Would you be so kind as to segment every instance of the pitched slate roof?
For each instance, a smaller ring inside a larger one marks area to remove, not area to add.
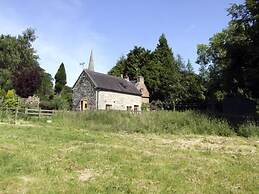
[[[96,72],[87,70],[84,70],[84,71],[89,77],[92,81],[97,89],[105,90],[107,91],[111,91],[129,94],[137,95],[141,96],[141,94],[135,86],[134,84],[128,81],[121,78],[109,75]]]

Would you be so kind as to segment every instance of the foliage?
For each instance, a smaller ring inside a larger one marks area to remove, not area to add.
[[[108,74],[119,77],[124,74],[124,71],[126,64],[125,65],[126,60],[125,56],[122,56],[117,62],[115,66],[108,72]]]
[[[66,105],[67,104],[65,108],[66,110],[70,110],[72,107],[72,93],[73,95],[72,90],[72,88],[67,86],[65,86],[61,93],[61,95],[62,99],[66,101]]]
[[[244,4],[233,4],[228,10],[229,14],[232,18],[227,28],[221,32],[214,35],[210,40],[209,45],[198,45],[197,55],[198,54],[197,64],[198,62],[201,66],[201,75],[206,83],[207,95],[210,99],[218,93],[235,96],[239,95],[254,98],[259,98],[259,36],[259,1],[255,0],[246,0]]]
[[[62,62],[55,76],[55,92],[56,94],[60,94],[65,86],[67,82],[66,79],[66,74],[65,67],[63,63]]]
[[[239,127],[238,132],[237,130],[237,134],[240,136],[247,137],[259,137],[259,128],[255,123],[249,122],[251,123],[246,123]]]
[[[59,95],[55,95],[53,99],[53,103],[56,110],[70,110],[70,105],[68,101],[61,96]]]
[[[22,97],[26,97],[34,95],[41,82],[41,75],[43,71],[39,66],[38,59],[39,58],[35,50],[32,46],[32,44],[36,39],[35,31],[32,29],[28,29],[21,35],[16,36],[6,35],[0,35],[0,87],[6,92],[11,89],[15,89],[16,93]]]
[[[29,68],[19,71],[15,72],[12,77],[12,82],[15,89],[16,87],[16,91],[18,95],[24,98],[26,98],[34,95],[41,84],[41,74],[39,68]]]
[[[8,90],[5,96],[3,103],[3,107],[6,108],[15,108],[19,106],[19,99],[17,95],[16,95],[14,90]]]
[[[201,80],[200,80],[199,76],[194,73],[192,66],[189,60],[186,66],[184,62],[180,55],[177,55],[177,59],[175,59],[172,50],[169,46],[166,38],[164,34],[162,34],[159,39],[156,49],[152,52],[142,47],[138,47],[136,46],[128,53],[126,57],[121,57],[117,63],[108,73],[115,76],[120,76],[121,74],[129,76],[130,80],[134,80],[140,75],[145,78],[145,83],[149,91],[150,95],[150,101],[161,101],[164,108],[168,109],[172,109],[173,104],[180,102],[184,103],[185,102],[195,101],[195,102],[204,100],[203,89]],[[191,92],[187,91],[191,88]]]
[[[141,108],[142,111],[149,111],[150,109],[150,105],[147,103],[142,103]]]
[[[52,99],[54,95],[53,80],[52,76],[48,73],[44,72],[41,76],[41,83],[37,90],[37,96],[39,96],[41,100],[50,100]]]
[[[0,87],[3,91],[7,92],[7,91],[12,89],[12,85],[11,76],[12,78],[10,70],[6,69],[1,69],[0,67]]]
[[[52,110],[57,110],[56,105],[54,100],[54,96],[53,95],[53,99],[49,100],[41,100],[39,106],[41,109]]]

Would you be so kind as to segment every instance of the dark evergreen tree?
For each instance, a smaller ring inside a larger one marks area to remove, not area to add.
[[[144,76],[146,85],[149,91],[150,95],[150,101],[157,101],[162,102],[164,108],[168,109],[172,109],[176,103],[198,101],[204,99],[203,92],[199,76],[195,75],[192,68],[190,61],[187,67],[185,65],[182,58],[178,55],[177,59],[174,58],[172,50],[169,46],[164,34],[162,34],[157,45],[156,49],[152,52],[142,47],[135,47],[128,53],[126,57],[120,58],[115,67],[112,68],[109,74],[117,76],[120,76],[121,74],[128,75],[131,80],[135,79],[140,75]]]
[[[66,74],[65,67],[63,63],[62,62],[55,76],[55,92],[56,94],[60,94],[65,86],[67,82],[66,79]]]
[[[165,108],[169,108],[180,100],[181,97],[178,95],[180,94],[179,90],[181,90],[181,86],[179,81],[180,79],[179,68],[177,63],[175,59],[174,58],[172,50],[169,46],[166,38],[164,34],[162,34],[159,39],[159,42],[153,54],[154,54],[154,59],[153,59],[158,67],[159,71],[157,72],[157,76],[159,76],[159,89],[158,93],[154,94],[154,98],[163,101],[165,104]]]
[[[190,60],[189,59],[186,65],[186,71],[189,73],[193,73],[194,71],[193,67]]]
[[[107,73],[110,75],[111,75],[119,77],[124,74],[126,64],[126,60],[127,60],[125,56],[122,56],[117,62],[115,66]]]

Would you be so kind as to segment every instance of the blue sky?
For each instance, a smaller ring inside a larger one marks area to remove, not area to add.
[[[194,64],[196,59],[196,46],[200,43],[207,43],[209,38],[215,33],[221,31],[227,24],[230,18],[227,15],[226,9],[233,3],[241,3],[244,1],[238,0],[126,0],[30,0],[0,0],[0,34],[11,34],[15,35],[20,33],[29,27],[36,29],[36,33],[38,37],[34,45],[40,58],[40,63],[43,68],[54,76],[61,62],[64,62],[67,73],[68,85],[72,86],[82,70],[79,63],[84,62],[88,63],[90,51],[93,48],[95,65],[96,71],[105,73],[113,67],[120,56],[127,54],[135,45],[144,47],[150,49],[154,49],[161,34],[165,33],[169,43],[173,50],[174,54],[179,54],[187,61],[189,58],[197,71],[198,66]]]

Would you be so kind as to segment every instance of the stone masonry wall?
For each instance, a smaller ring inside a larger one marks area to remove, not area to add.
[[[98,110],[105,110],[106,108],[106,104],[111,105],[112,105],[112,110],[127,110],[127,106],[131,106],[133,111],[134,109],[134,105],[138,105],[139,109],[138,111],[141,111],[142,97],[140,96],[133,95],[107,91],[99,91],[97,95],[98,97]]]
[[[96,91],[94,88],[94,86],[84,71],[80,76],[80,77],[73,89],[73,110],[78,111],[80,111],[80,101],[84,98],[86,98],[87,99],[88,109],[92,110],[96,109]]]

